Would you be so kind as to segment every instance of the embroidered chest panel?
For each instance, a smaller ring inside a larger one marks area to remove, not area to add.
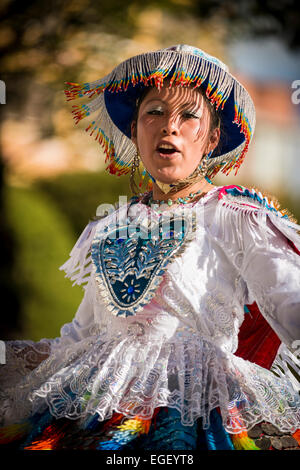
[[[174,216],[170,218],[138,225],[132,223],[128,220],[122,224],[116,224],[97,230],[93,241],[91,254],[100,293],[108,309],[116,316],[126,316],[133,315],[151,301],[159,284],[162,280],[167,264],[173,259],[181,254],[193,237],[196,228],[194,215],[192,215],[187,217]]]

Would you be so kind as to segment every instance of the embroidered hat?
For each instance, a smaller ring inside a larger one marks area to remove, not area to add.
[[[255,124],[255,110],[253,102],[246,89],[230,74],[227,66],[218,59],[197,48],[186,45],[177,45],[165,49],[141,54],[126,60],[120,64],[109,74],[103,78],[90,83],[82,84],[67,82],[66,96],[68,101],[79,98],[86,98],[82,104],[74,105],[72,111],[76,124],[84,118],[89,118],[90,122],[86,129],[102,146],[106,155],[107,170],[111,173],[119,176],[130,171],[136,148],[131,139],[131,125],[136,109],[137,100],[146,86],[155,86],[159,88],[163,85],[164,79],[168,78],[171,86],[184,86],[201,87],[210,101],[217,109],[221,118],[222,130],[219,144],[209,158],[207,175],[211,178],[220,170],[227,175],[235,168],[235,175],[243,161],[254,132]]]

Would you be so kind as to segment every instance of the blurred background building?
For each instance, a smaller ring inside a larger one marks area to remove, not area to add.
[[[116,178],[105,174],[103,151],[84,131],[84,122],[75,127],[70,112],[72,103],[65,102],[63,90],[65,81],[80,82],[92,81],[106,74],[121,61],[133,55],[180,43],[195,45],[224,61],[252,95],[257,111],[257,128],[248,156],[236,177],[232,171],[229,176],[217,175],[214,184],[238,184],[253,186],[274,196],[300,220],[300,174],[298,166],[300,105],[292,102],[292,82],[300,79],[299,20],[298,9],[295,0],[263,1],[180,0],[142,1],[102,0],[98,2],[88,0],[38,1],[2,0],[0,8],[0,79],[6,83],[6,105],[0,105],[0,199],[1,221],[1,297],[5,308],[1,310],[0,325],[2,339],[13,338],[37,339],[57,336],[61,325],[72,319],[82,296],[82,290],[72,286],[57,269],[66,259],[76,239],[100,203],[116,202],[120,194],[130,195],[127,177]]]

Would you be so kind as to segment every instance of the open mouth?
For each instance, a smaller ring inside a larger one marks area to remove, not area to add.
[[[162,144],[158,146],[157,150],[160,154],[165,155],[171,155],[178,152],[177,148],[169,144]]]

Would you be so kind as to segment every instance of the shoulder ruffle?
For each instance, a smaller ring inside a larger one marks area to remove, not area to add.
[[[85,288],[88,282],[92,269],[92,259],[91,255],[92,247],[92,243],[95,236],[96,230],[99,225],[104,228],[110,224],[114,220],[118,217],[118,213],[129,206],[126,204],[121,206],[117,203],[111,206],[112,210],[107,210],[105,214],[101,215],[97,215],[87,225],[78,239],[70,253],[69,258],[59,269],[65,272],[67,277],[73,282],[73,285],[81,285]]]
[[[237,232],[236,227],[244,227],[248,226],[249,232],[256,232],[259,227],[261,235],[267,244],[267,235],[270,231],[269,221],[284,235],[289,242],[293,250],[300,254],[300,226],[291,212],[286,209],[281,209],[279,203],[274,197],[265,195],[253,188],[250,189],[239,185],[221,186],[218,196],[219,208],[217,212],[219,221],[220,222],[222,218],[225,231],[232,231]],[[231,225],[229,221],[231,215],[235,214]],[[236,236],[240,239],[240,231]]]
[[[292,216],[290,216],[286,210],[280,210],[278,202],[253,189],[235,185],[221,187],[218,192],[216,208],[210,228],[211,235],[222,245],[227,255],[236,261],[242,259],[242,254],[249,250],[250,246],[263,246],[267,249],[277,239],[279,244],[283,241],[282,236],[293,251],[300,255],[300,227]]]
[[[73,286],[77,284],[78,285],[86,285],[92,268],[91,257],[91,244],[95,233],[96,227],[99,221],[96,220],[91,222],[87,225],[74,246],[70,253],[69,258],[59,269],[65,272],[67,277],[73,282]]]
[[[230,185],[228,186],[224,186],[220,189],[218,197],[224,204],[238,207],[253,208],[255,209],[260,208],[264,208],[276,215],[282,218],[289,220],[297,225],[297,221],[293,215],[290,211],[286,209],[282,209],[278,201],[275,197],[265,193],[264,194],[260,191],[255,188],[250,189],[246,187],[239,185]]]

